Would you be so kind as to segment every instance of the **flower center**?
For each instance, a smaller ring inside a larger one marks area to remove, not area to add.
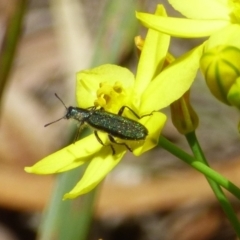
[[[110,111],[116,113],[118,112],[121,107],[127,103],[127,98],[126,89],[124,89],[121,83],[117,81],[118,82],[115,82],[113,86],[108,83],[110,82],[102,82],[99,84],[99,88],[97,91],[97,98],[94,102],[94,105],[97,107],[101,107],[108,111]]]

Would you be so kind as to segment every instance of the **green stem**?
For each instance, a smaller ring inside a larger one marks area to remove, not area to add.
[[[70,239],[72,240],[87,239],[87,238],[91,224],[93,213],[95,198],[98,188],[96,188],[92,191],[82,196],[73,200],[69,200],[63,201],[62,198],[65,193],[71,190],[85,170],[85,168],[81,167],[65,173],[60,174],[57,179],[56,187],[54,190],[53,196],[46,212],[44,216],[44,219],[38,239],[45,240],[56,239],[61,240]]]
[[[223,176],[204,164],[198,161],[193,157],[182,150],[168,140],[162,136],[161,136],[159,140],[159,145],[166,150],[171,153],[178,158],[182,160],[186,163],[205,175],[205,176],[210,178],[233,194],[236,197],[240,200],[240,189],[235,185]]]
[[[220,186],[214,181],[208,177],[206,177],[208,182],[212,189],[222,208],[232,225],[235,230],[236,234],[237,232],[238,237],[240,237],[240,225],[237,217],[230,203]],[[189,144],[196,159],[206,165],[209,166],[209,165],[206,159],[199,143],[196,136],[195,132],[191,132],[186,135],[185,136]]]
[[[0,100],[1,102],[1,97],[9,75],[14,58],[17,46],[21,33],[24,14],[26,10],[28,1],[26,0],[17,0],[14,8],[14,12],[10,18],[6,27],[6,29],[5,36],[3,40],[2,47],[0,50]]]

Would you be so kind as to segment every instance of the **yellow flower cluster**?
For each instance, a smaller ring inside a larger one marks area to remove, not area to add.
[[[152,114],[138,120],[131,111],[125,111],[123,116],[139,122],[147,128],[148,134],[144,141],[127,141],[127,145],[131,147],[134,155],[138,156],[151,149],[157,145],[159,137],[166,121],[166,116],[159,110],[171,105],[173,121],[179,132],[186,134],[190,131],[194,131],[198,124],[198,119],[189,102],[188,91],[200,67],[211,91],[215,97],[227,104],[239,107],[240,93],[240,82],[239,78],[240,68],[240,50],[239,2],[227,0],[168,0],[173,7],[187,18],[176,18],[168,17],[163,6],[158,4],[155,14],[141,13],[136,13],[136,17],[149,29],[144,40],[139,37],[135,39],[140,55],[137,71],[135,75],[127,69],[116,65],[107,64],[77,73],[76,90],[76,97],[78,106],[85,109],[91,107],[116,114],[122,106],[127,106],[140,116]],[[64,198],[74,198],[91,190],[99,184],[112,169],[116,166],[126,153],[127,149],[124,145],[114,144],[116,154],[112,154],[111,148],[108,147],[109,141],[107,134],[103,132],[100,136],[103,145],[99,143],[94,134],[88,136],[50,155],[38,162],[34,166],[25,168],[27,172],[39,174],[47,174],[63,172],[77,167],[85,163],[89,164],[83,176],[77,184],[69,193],[65,194]],[[204,43],[175,59],[168,53],[171,36],[184,38],[210,37]],[[117,141],[125,142],[122,138]]]
[[[160,32],[168,34],[172,36],[184,38],[193,38],[209,36],[209,39],[203,43],[204,47],[202,56],[200,60],[200,66],[209,88],[213,95],[221,101],[229,105],[232,105],[239,108],[240,90],[238,82],[239,82],[240,64],[240,43],[239,39],[240,31],[240,1],[234,0],[209,0],[169,0],[169,3],[178,11],[188,18],[173,18],[162,16],[158,16],[145,13],[137,13],[137,18],[146,26]]]

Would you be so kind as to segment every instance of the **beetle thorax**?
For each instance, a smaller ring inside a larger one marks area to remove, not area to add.
[[[88,111],[88,110],[80,108],[74,107],[69,107],[67,112],[66,117],[68,119],[74,119],[78,121],[84,121],[88,118],[91,113],[91,112]]]

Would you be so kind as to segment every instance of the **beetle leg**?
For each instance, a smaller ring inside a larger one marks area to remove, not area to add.
[[[112,155],[116,154],[115,153],[115,150],[112,145],[113,144],[104,144],[98,134],[96,130],[95,129],[94,134],[99,143],[104,146],[110,146],[112,150]]]
[[[125,143],[118,142],[114,139],[112,135],[108,134],[108,137],[111,142],[119,145],[124,145],[131,153],[132,151],[132,149]]]
[[[127,106],[122,106],[119,111],[118,114],[119,115],[121,116],[122,115],[124,110],[125,110],[125,108],[129,109],[138,119],[140,119],[144,117],[152,115],[152,113],[143,115],[144,116],[140,116],[129,107]]]
[[[85,109],[89,110],[96,110],[96,107],[94,106],[92,106]]]
[[[84,121],[81,121],[77,131],[74,139],[74,143],[78,140],[82,129],[82,127],[84,123]]]

